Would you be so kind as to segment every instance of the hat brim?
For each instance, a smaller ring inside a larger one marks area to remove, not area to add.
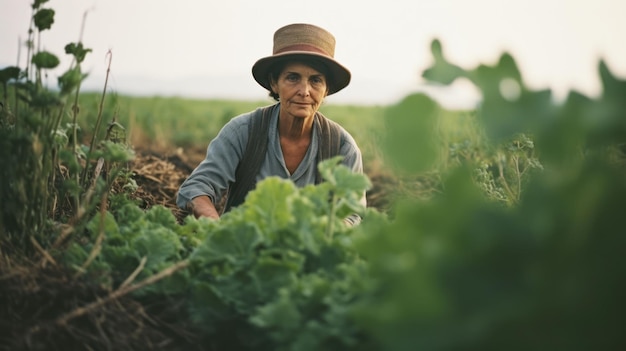
[[[252,67],[252,73],[254,78],[260,85],[268,90],[271,90],[269,75],[272,65],[280,61],[289,60],[316,60],[322,62],[329,70],[330,75],[332,75],[328,95],[331,95],[341,90],[347,86],[351,79],[351,73],[347,68],[327,56],[319,54],[312,53],[308,51],[291,51],[284,53],[270,56],[259,59]]]

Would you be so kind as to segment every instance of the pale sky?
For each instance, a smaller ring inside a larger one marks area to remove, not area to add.
[[[268,94],[254,82],[250,72],[252,64],[259,58],[271,54],[273,32],[287,23],[304,22],[319,25],[333,33],[337,41],[335,58],[350,69],[353,77],[350,86],[328,99],[334,102],[367,103],[393,103],[409,93],[424,88],[419,74],[431,64],[430,43],[433,38],[439,38],[450,61],[465,68],[473,68],[480,63],[493,64],[504,51],[510,52],[517,61],[527,85],[534,89],[551,88],[557,97],[572,89],[594,97],[600,90],[597,68],[599,59],[604,57],[613,73],[626,78],[626,0],[532,0],[516,1],[494,0],[387,0],[383,1],[343,0],[292,1],[258,0],[51,0],[44,5],[57,11],[52,29],[43,33],[44,48],[64,58],[64,44],[78,40],[84,12],[88,10],[83,38],[84,45],[93,49],[83,66],[91,75],[85,86],[102,88],[107,65],[106,54],[109,49],[113,53],[111,89],[120,92],[151,93],[264,99]],[[0,0],[0,67],[16,64],[19,38],[26,40],[32,0]],[[443,103],[454,106],[477,96],[467,85],[460,82],[450,89],[432,90]],[[63,60],[60,68],[48,76],[54,78],[69,66],[69,58]],[[20,64],[23,68],[26,51],[22,50]]]

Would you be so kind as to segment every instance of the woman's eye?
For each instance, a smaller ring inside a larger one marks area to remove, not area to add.
[[[292,82],[298,81],[298,76],[294,75],[289,75],[285,78],[289,81]]]

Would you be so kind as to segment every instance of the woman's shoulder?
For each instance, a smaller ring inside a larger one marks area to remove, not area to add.
[[[248,111],[250,112],[243,113],[233,117],[224,124],[221,128],[216,138],[217,139],[222,140],[226,142],[227,140],[231,143],[244,143],[248,138],[248,126],[254,111]]]

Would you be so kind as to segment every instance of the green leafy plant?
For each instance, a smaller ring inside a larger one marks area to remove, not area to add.
[[[495,66],[481,65],[470,71],[445,61],[440,42],[433,41],[434,66],[424,72],[425,77],[447,85],[461,77],[471,80],[482,92],[483,100],[477,116],[486,133],[485,141],[490,148],[504,152],[477,181],[473,162],[461,163],[444,174],[442,192],[427,201],[406,200],[397,204],[394,221],[376,220],[360,227],[359,251],[368,263],[374,289],[366,293],[353,310],[360,325],[373,335],[382,350],[451,350],[455,349],[510,350],[549,349],[586,350],[591,348],[618,349],[626,347],[621,331],[624,320],[618,306],[626,289],[623,279],[626,265],[620,250],[625,245],[623,209],[626,205],[625,161],[622,146],[626,137],[624,100],[616,97],[626,95],[626,81],[615,78],[602,61],[598,66],[604,89],[601,98],[591,99],[573,91],[561,106],[551,102],[549,91],[532,91],[526,88],[512,57],[505,53]],[[429,118],[432,108],[412,110],[412,118]],[[413,129],[414,140],[433,131]],[[487,190],[499,193],[490,197],[483,196],[487,182],[494,186]],[[511,206],[498,206],[493,199],[507,201]],[[420,97],[422,106],[434,105],[425,97]],[[407,139],[404,147],[411,150],[416,144]],[[405,100],[397,109],[409,108]],[[405,168],[414,169],[410,162]]]
[[[84,226],[94,210],[108,193],[125,163],[134,155],[123,142],[113,145],[105,139],[99,137],[96,129],[90,146],[84,147],[79,137],[78,117],[80,113],[78,98],[81,83],[86,76],[81,71],[81,64],[91,49],[85,48],[82,43],[70,43],[64,49],[73,59],[70,68],[58,78],[58,90],[48,88],[42,81],[43,71],[55,68],[61,63],[57,56],[50,52],[41,50],[41,33],[51,29],[54,21],[55,10],[42,7],[47,1],[35,1],[32,6],[33,16],[29,30],[28,49],[28,65],[24,70],[13,66],[2,69],[0,76],[4,92],[0,114],[0,136],[2,140],[0,159],[7,167],[2,168],[2,183],[0,190],[3,200],[0,227],[0,235],[7,248],[30,254],[41,253],[42,249],[51,246],[58,248],[69,235]],[[53,235],[50,234],[55,221],[63,224],[69,222],[70,226]],[[11,92],[15,93],[16,100],[9,99]],[[92,154],[97,155],[98,162],[93,162]],[[100,118],[95,129],[100,126]]]

